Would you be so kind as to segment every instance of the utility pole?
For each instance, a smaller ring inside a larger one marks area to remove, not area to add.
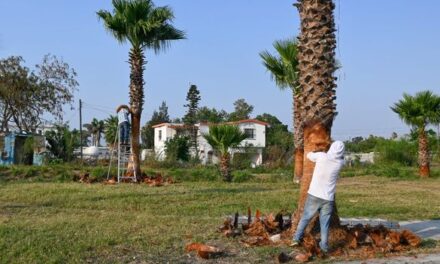
[[[80,98],[79,103],[79,123],[80,129],[79,127],[80,133],[80,152],[81,164],[83,161],[83,142],[82,125],[82,102]]]

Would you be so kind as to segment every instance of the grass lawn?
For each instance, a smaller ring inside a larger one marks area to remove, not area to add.
[[[228,255],[216,261],[227,263],[267,263],[273,261],[273,256],[287,248],[262,247],[254,248],[245,248],[236,240],[226,238],[216,232],[216,228],[221,224],[225,216],[238,211],[245,214],[248,207],[260,209],[263,213],[274,212],[284,209],[290,212],[294,209],[299,188],[286,180],[282,182],[240,183],[229,184],[218,182],[186,182],[155,188],[144,185],[123,184],[114,186],[93,184],[42,182],[0,182],[0,263],[97,263],[118,263],[122,262],[145,263],[192,263],[198,261],[196,257],[187,255],[184,251],[184,246],[190,242],[206,242],[226,247]],[[338,187],[337,198],[340,217],[378,217],[393,220],[440,218],[440,179],[418,180],[407,180],[369,176],[357,176],[341,179]],[[440,250],[438,242],[436,248],[429,250]]]

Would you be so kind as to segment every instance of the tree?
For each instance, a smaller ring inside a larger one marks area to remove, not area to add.
[[[197,118],[198,106],[199,102],[201,99],[200,93],[196,85],[191,85],[187,94],[186,101],[187,99],[187,104],[184,105],[184,107],[187,107],[187,111],[184,117],[183,118],[184,124],[189,128],[191,147],[194,148],[196,158],[198,158],[198,148],[197,139],[198,129],[194,126],[197,122]]]
[[[198,122],[202,122],[219,123],[224,122],[228,120],[228,113],[224,110],[218,110],[214,108],[209,108],[205,106],[198,108],[196,120],[197,119]]]
[[[430,91],[421,91],[412,96],[408,94],[404,93],[403,98],[396,103],[391,108],[394,112],[398,114],[402,121],[416,129],[418,133],[418,139],[419,143],[418,148],[418,153],[419,173],[420,177],[429,177],[430,173],[430,161],[428,141],[426,130],[426,126],[430,124],[436,124],[440,123],[440,97],[434,94]]]
[[[118,132],[118,117],[116,116],[111,115],[106,119],[104,121],[104,136],[107,146],[109,146],[111,148],[115,147],[115,143],[118,136],[117,134]]]
[[[278,54],[278,56],[272,54],[267,51],[261,52],[260,55],[267,70],[271,73],[271,77],[279,88],[283,90],[287,88],[291,89],[293,97],[293,116],[293,125],[295,150],[294,159],[295,163],[294,168],[294,179],[301,179],[303,171],[304,150],[303,131],[301,103],[302,98],[301,97],[300,87],[298,81],[298,45],[297,40],[289,40],[275,41],[273,45]]]
[[[76,72],[66,63],[54,56],[49,54],[44,56],[42,63],[37,65],[33,71],[22,65],[24,61],[22,57],[17,57],[13,56],[0,60],[0,91],[1,131],[9,131],[9,122],[13,122],[17,128],[21,131],[35,132],[36,128],[43,122],[43,114],[51,114],[57,121],[61,122],[63,115],[63,107],[67,104],[72,107],[74,93],[77,89]]]
[[[234,112],[230,113],[229,117],[229,121],[236,121],[248,119],[250,118],[250,115],[253,111],[254,107],[246,102],[245,99],[239,99],[234,102]]]
[[[270,166],[284,166],[288,160],[288,156],[292,153],[293,147],[293,134],[288,131],[288,126],[282,123],[277,117],[267,113],[264,114],[256,116],[255,120],[256,119],[265,122],[269,124],[266,129],[266,146],[263,151],[265,163]]]
[[[168,106],[167,106],[165,101],[164,100],[158,110],[159,111],[154,111],[151,118],[142,128],[141,132],[141,136],[143,147],[143,148],[150,149],[154,147],[154,130],[153,126],[162,123],[166,123],[171,122],[171,120],[168,113]]]
[[[230,182],[232,179],[230,168],[230,159],[231,157],[229,151],[230,149],[238,146],[247,137],[237,126],[225,125],[217,125],[209,127],[209,134],[203,135],[212,148],[220,153],[220,171],[225,181]]]
[[[335,92],[336,87],[334,73],[338,67],[335,58],[335,51],[336,45],[334,16],[333,13],[335,6],[332,0],[299,0],[295,5],[299,11],[301,24],[300,25],[301,32],[298,41],[298,52],[299,84],[303,100],[302,101],[304,132],[304,157],[311,151],[326,151],[330,145],[332,124],[336,115]],[[292,225],[292,232],[296,230],[297,225],[303,213],[305,203],[314,168],[314,163],[305,158],[300,188],[300,195],[297,210],[294,215]],[[339,218],[335,207],[331,219],[331,229],[339,225]],[[317,222],[317,218],[308,225],[313,227]],[[330,240],[333,238],[330,232]]]
[[[144,83],[143,74],[145,62],[144,50],[151,49],[156,53],[165,50],[169,47],[172,40],[177,40],[186,38],[184,32],[173,27],[171,23],[174,17],[173,12],[168,6],[162,7],[155,7],[154,3],[150,0],[113,0],[112,3],[114,7],[113,13],[103,10],[97,12],[98,17],[103,20],[106,27],[120,43],[128,42],[132,45],[129,53],[130,75],[130,86],[129,86],[132,132],[132,152],[135,175],[139,178],[141,174],[140,167],[140,149],[139,145],[140,127],[140,123],[144,100]]]
[[[166,159],[170,161],[181,161],[185,162],[189,161],[190,157],[189,150],[190,145],[189,142],[189,138],[185,136],[177,135],[171,139],[167,140],[165,143],[165,149]]]
[[[45,134],[46,140],[48,144],[47,148],[55,157],[64,161],[71,161],[73,158],[73,150],[78,147],[80,147],[80,139],[78,133],[74,133],[70,131],[68,125],[56,125],[54,129],[46,132]]]
[[[87,129],[87,130],[90,135],[91,135],[92,139],[92,146],[100,146],[101,135],[104,131],[105,129],[105,125],[104,121],[93,118],[91,123],[82,125]]]

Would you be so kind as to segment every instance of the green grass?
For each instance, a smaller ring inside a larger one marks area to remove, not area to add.
[[[264,263],[271,262],[274,255],[288,248],[245,248],[239,244],[238,240],[228,239],[216,232],[216,228],[221,224],[225,216],[237,212],[245,213],[248,207],[261,210],[265,213],[278,211],[284,209],[291,212],[295,206],[299,188],[288,181],[263,181],[257,182],[235,183],[209,182],[183,182],[172,185],[156,188],[149,187],[145,185],[127,184],[112,186],[97,184],[92,185],[68,182],[45,182],[9,181],[0,183],[0,263],[82,263],[86,262],[101,263],[141,262],[154,263],[193,263],[197,259],[193,256],[189,257],[184,251],[185,244],[192,242],[202,242],[220,245],[226,248],[229,253],[221,261],[240,263]],[[440,218],[440,179],[420,180],[396,180],[392,178],[368,176],[356,177],[342,178],[338,186],[337,198],[340,217],[379,217],[394,220]]]

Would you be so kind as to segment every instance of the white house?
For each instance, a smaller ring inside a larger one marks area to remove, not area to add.
[[[247,119],[234,122],[229,122],[225,124],[237,125],[241,131],[245,133],[248,137],[242,142],[238,148],[232,149],[230,151],[232,156],[236,153],[248,152],[251,156],[252,162],[252,166],[258,166],[262,164],[263,160],[262,152],[266,144],[266,129],[267,123],[254,119]],[[154,125],[154,150],[157,157],[162,160],[165,158],[165,142],[174,137],[179,129],[185,129],[185,124],[165,123]],[[218,159],[214,153],[213,149],[204,138],[203,135],[209,133],[209,127],[215,124],[207,123],[199,123],[195,125],[198,129],[198,137],[197,137],[199,156],[203,164],[217,163]]]

